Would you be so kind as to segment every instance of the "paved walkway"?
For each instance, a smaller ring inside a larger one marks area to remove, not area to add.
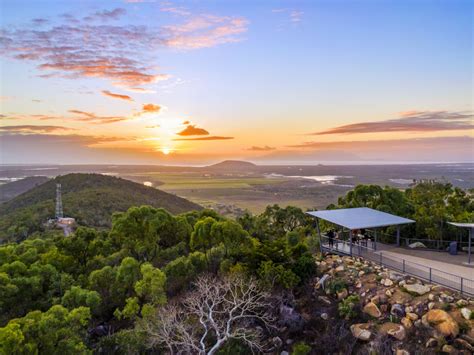
[[[429,267],[431,267],[449,273],[457,275],[474,280],[474,268],[465,266],[463,266],[463,262],[467,262],[467,255],[463,254],[453,256],[446,252],[424,251],[396,247],[382,244],[378,244],[378,250],[376,253],[382,252],[383,255],[392,256],[400,258]]]

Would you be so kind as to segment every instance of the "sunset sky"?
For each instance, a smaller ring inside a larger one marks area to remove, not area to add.
[[[48,163],[173,164],[206,164],[226,159],[243,159],[260,163],[300,163],[381,161],[474,161],[473,84],[473,3],[469,0],[358,1],[354,0],[298,1],[163,1],[143,0],[113,1],[1,0],[0,39],[0,164]]]

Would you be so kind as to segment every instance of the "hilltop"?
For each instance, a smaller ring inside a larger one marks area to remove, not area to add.
[[[252,171],[256,170],[257,166],[257,165],[250,162],[234,160],[226,160],[206,167],[206,169],[216,170],[221,171]]]
[[[7,201],[35,187],[44,183],[50,179],[45,176],[30,176],[19,180],[10,182],[6,184],[0,186],[0,203]]]
[[[79,174],[75,173],[57,177],[26,192],[0,205],[0,240],[11,239],[18,239],[41,228],[44,221],[54,216],[55,192],[57,183],[62,184],[62,196],[65,216],[74,217],[79,225],[84,225],[92,227],[110,227],[111,217],[114,212],[125,211],[131,206],[148,205],[158,208],[163,208],[175,214],[193,210],[198,210],[203,208],[187,200],[160,190],[123,179],[99,174]]]

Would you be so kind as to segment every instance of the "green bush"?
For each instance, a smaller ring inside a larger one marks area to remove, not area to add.
[[[331,294],[335,294],[342,291],[343,289],[347,288],[347,283],[344,279],[340,278],[335,278],[329,282],[327,288],[330,293]]]
[[[292,351],[292,355],[306,355],[310,353],[311,351],[311,347],[305,343],[303,342],[297,342],[293,347]]]
[[[360,297],[357,295],[351,295],[340,302],[338,306],[338,311],[340,316],[346,319],[348,319],[355,318],[359,313],[359,307]]]

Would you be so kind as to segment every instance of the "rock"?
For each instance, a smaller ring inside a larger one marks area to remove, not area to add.
[[[444,353],[455,353],[455,350],[453,346],[447,344],[443,346],[441,351]]]
[[[287,351],[284,351],[280,352],[280,355],[289,355],[289,352]]]
[[[388,287],[393,286],[394,282],[390,279],[385,279],[384,286]]]
[[[287,345],[289,345],[293,344],[294,340],[293,342],[293,339],[287,339],[286,342]]]
[[[327,305],[331,305],[332,303],[330,299],[328,297],[324,296],[318,296],[318,300],[321,301]]]
[[[461,309],[461,313],[463,317],[467,320],[470,320],[473,315],[473,311],[472,311],[469,309],[464,307],[464,308]]]
[[[355,288],[359,289],[362,288],[362,284],[360,281],[356,283],[358,284],[355,285]]]
[[[282,304],[279,309],[280,313],[280,325],[288,327],[291,331],[298,331],[303,327],[304,323],[303,317],[293,308],[286,305]]]
[[[382,315],[381,312],[376,304],[372,302],[370,302],[366,304],[363,309],[363,312],[369,314],[371,317],[378,318]]]
[[[463,339],[459,338],[458,338],[454,340],[454,344],[458,347],[462,349],[464,349],[469,351],[472,353],[474,353],[474,346],[470,344],[470,343]]]
[[[432,348],[437,346],[438,344],[438,340],[435,338],[431,338],[426,342],[425,347],[428,348]]]
[[[348,292],[347,289],[344,288],[343,290],[337,293],[337,297],[340,301],[341,300],[345,298],[348,296]]]
[[[390,314],[399,318],[401,318],[405,316],[405,311],[403,306],[399,304],[395,304],[391,306]]]
[[[459,333],[459,327],[456,321],[446,312],[442,310],[436,309],[431,309],[427,314],[423,316],[424,322],[433,327],[440,333],[444,336],[449,336],[456,337]]]
[[[407,318],[408,318],[412,321],[414,321],[418,320],[419,316],[418,318],[418,315],[415,313],[410,312],[406,314]]]
[[[431,288],[429,286],[420,284],[409,284],[405,285],[405,288],[408,292],[413,293],[420,296],[430,292]]]
[[[376,296],[372,297],[370,301],[375,304],[379,304],[380,302],[380,298],[377,294]]]
[[[394,323],[386,323],[382,325],[380,329],[380,333],[389,335],[400,341],[406,338],[406,331],[404,327],[402,325]]]
[[[434,308],[435,304],[435,302],[431,302],[429,303],[428,304],[428,309],[430,310]]]
[[[409,248],[415,249],[418,248],[426,248],[426,247],[423,243],[419,242],[417,242],[409,244]]]
[[[281,338],[277,336],[273,338],[272,337],[271,341],[274,347],[277,348],[281,348],[281,347],[283,344],[283,342]]]
[[[406,307],[405,308],[405,313],[409,313],[413,312],[413,308],[412,306],[408,306]]]
[[[401,324],[407,329],[411,329],[413,327],[413,323],[412,322],[409,318],[405,317],[401,319]]]
[[[404,275],[396,272],[394,271],[389,271],[389,277],[392,281],[397,282],[399,282],[403,280],[404,279]]]
[[[401,349],[397,349],[395,353],[395,355],[410,355],[410,354],[407,350]]]
[[[392,292],[390,290],[386,290],[385,295],[388,297],[392,297]]]
[[[471,335],[466,334],[462,334],[461,337],[461,338],[465,340],[470,344],[474,346],[474,337],[469,336]]]
[[[355,324],[351,325],[350,329],[352,333],[353,336],[358,339],[364,341],[368,341],[372,335],[372,334],[369,329],[369,324],[365,323],[358,323],[360,324]]]
[[[345,270],[345,269],[344,265],[338,265],[340,266],[336,267],[335,271],[337,272],[341,272]]]
[[[434,294],[430,293],[428,296],[428,298],[430,301],[434,301],[435,297]]]
[[[326,313],[323,313],[320,315],[323,320],[327,320],[329,317],[330,316]]]
[[[366,273],[363,271],[359,271],[358,276],[360,277],[364,275]]]
[[[470,304],[469,303],[467,300],[461,299],[457,301],[456,304],[459,307],[464,307]]]

